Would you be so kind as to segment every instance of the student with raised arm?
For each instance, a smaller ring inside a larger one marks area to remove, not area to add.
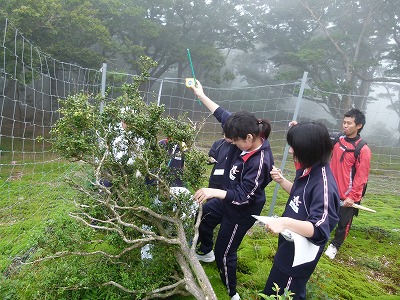
[[[263,291],[265,295],[275,295],[274,284],[277,284],[280,289],[279,293],[282,294],[286,288],[295,294],[293,300],[306,299],[306,285],[316,266],[330,237],[331,232],[339,221],[339,195],[335,179],[329,165],[332,149],[332,145],[328,131],[324,124],[317,122],[305,122],[292,126],[287,133],[287,141],[290,147],[289,151],[293,156],[296,168],[296,175],[293,183],[282,176],[281,171],[274,167],[271,173],[272,179],[280,184],[285,191],[290,194],[282,216],[278,218],[272,218],[267,221],[265,227],[267,231],[277,234],[287,229],[306,238],[313,244],[319,247],[314,260],[298,265],[294,265],[294,257],[295,249],[294,242],[288,240],[283,236],[279,234],[278,247],[270,273]]]
[[[271,129],[270,123],[264,119],[257,119],[252,113],[244,111],[237,112],[232,114],[215,103],[204,94],[201,84],[197,80],[197,85],[192,87],[196,95],[222,125],[225,138],[230,144],[224,167],[224,172],[221,189],[213,188],[201,188],[195,192],[194,198],[197,203],[202,204],[202,220],[199,227],[198,251],[197,256],[200,261],[211,262],[215,260],[220,273],[221,280],[227,288],[231,300],[236,300],[240,299],[239,295],[236,290],[237,281],[236,277],[237,259],[237,251],[240,244],[247,231],[251,228],[255,221],[251,215],[260,214],[266,201],[264,189],[271,180],[270,172],[273,164],[273,157],[268,139]],[[219,231],[214,244],[213,237],[214,228],[220,223]]]

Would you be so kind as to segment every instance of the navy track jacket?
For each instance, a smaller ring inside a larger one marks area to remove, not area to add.
[[[208,155],[216,160],[216,161],[212,169],[211,174],[209,180],[209,188],[215,188],[222,189],[223,173],[226,160],[229,150],[230,144],[223,138],[214,142],[212,146],[209,151]]]
[[[313,261],[292,268],[294,253],[294,243],[287,240],[279,235],[278,249],[273,263],[283,272],[294,277],[306,277],[310,276],[315,268],[327,242],[330,238],[330,234],[338,222],[339,206],[339,195],[336,183],[329,165],[329,163],[323,165],[318,163],[312,166],[310,171],[305,173],[303,168],[296,171],[296,176],[290,194],[289,198],[282,216],[311,222],[314,226],[314,235],[308,240],[319,247],[318,253]]]
[[[270,145],[266,138],[261,147],[253,152],[243,154],[239,148],[231,144],[226,161],[222,185],[223,189],[227,191],[226,197],[223,201],[226,211],[228,220],[234,223],[245,224],[253,224],[255,220],[251,215],[259,215],[266,201],[264,189],[271,180],[270,172],[274,162]],[[219,107],[214,113],[215,118],[223,125],[231,114],[231,113]]]

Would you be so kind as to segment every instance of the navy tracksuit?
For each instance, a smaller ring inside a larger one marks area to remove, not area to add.
[[[205,254],[209,252],[213,249],[213,232],[216,226],[220,223],[220,228],[215,243],[214,249],[217,266],[219,270],[221,279],[227,288],[230,296],[236,295],[236,281],[237,251],[240,244],[247,231],[251,228],[255,221],[251,214],[259,215],[266,201],[264,189],[271,180],[270,171],[274,162],[270,146],[268,140],[264,140],[262,146],[258,149],[249,153],[244,153],[234,145],[230,144],[226,160],[222,185],[223,189],[228,191],[224,200],[214,198],[203,204],[203,217],[199,229],[198,251]],[[220,107],[214,112],[214,116],[223,124],[231,114]]]
[[[334,229],[338,221],[339,203],[339,195],[335,179],[330,168],[329,163],[325,164],[314,164],[309,172],[305,172],[304,168],[298,169],[296,175],[284,212],[282,216],[311,222],[314,226],[314,235],[309,240],[320,248],[314,260],[304,264],[292,267],[294,255],[294,243],[286,240],[279,234],[278,249],[274,258],[274,263],[266,283],[263,293],[269,295],[277,293],[272,290],[275,282],[281,289],[281,293],[286,288],[295,294],[294,300],[306,299],[306,284],[312,274],[329,239],[331,231]]]
[[[181,175],[184,165],[184,153],[183,155],[184,150],[176,143],[172,143],[167,139],[162,139],[157,143],[161,146],[165,148],[168,152],[170,159],[168,163],[169,168],[170,168],[173,180],[170,184],[171,187],[182,187],[185,185],[184,184],[181,179]]]
[[[214,142],[212,146],[209,151],[208,155],[216,160],[210,175],[208,188],[213,188],[222,189],[222,184],[225,164],[230,147],[230,144],[223,138]]]

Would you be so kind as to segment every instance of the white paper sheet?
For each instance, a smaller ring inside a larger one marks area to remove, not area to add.
[[[295,253],[293,262],[292,267],[293,267],[306,263],[313,261],[315,259],[319,249],[319,246],[316,245],[312,243],[306,238],[294,232],[291,232],[294,241],[295,247]]]
[[[290,241],[293,239],[295,252],[292,267],[295,267],[300,265],[314,260],[319,250],[319,246],[317,246],[312,243],[306,238],[292,231],[286,229],[282,234],[285,238]],[[270,219],[274,217],[263,216],[251,215],[255,218],[265,224]]]

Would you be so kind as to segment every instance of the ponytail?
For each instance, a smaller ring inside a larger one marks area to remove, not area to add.
[[[269,136],[271,132],[271,126],[270,122],[266,119],[258,119],[258,123],[260,127],[260,136],[266,139],[268,139]]]

